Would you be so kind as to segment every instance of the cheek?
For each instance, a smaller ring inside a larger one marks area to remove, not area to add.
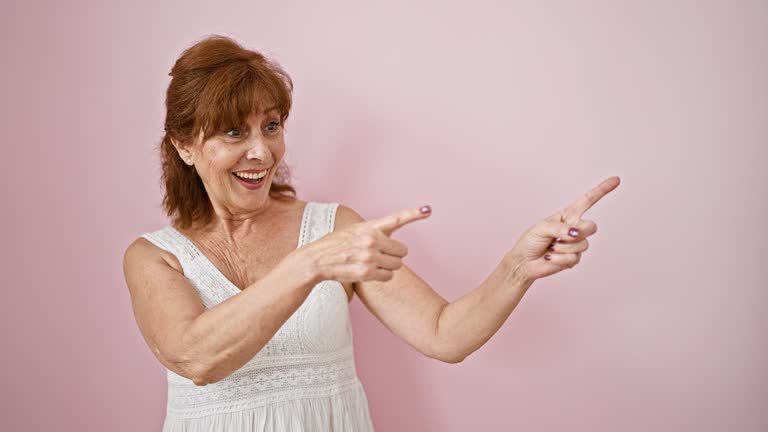
[[[278,140],[272,148],[272,151],[275,158],[278,161],[283,158],[286,148],[285,150],[285,145],[283,139],[281,138],[282,139]]]
[[[231,164],[231,160],[234,156],[232,150],[228,149],[224,146],[208,146],[204,151],[205,157],[209,170],[216,170],[227,169]]]

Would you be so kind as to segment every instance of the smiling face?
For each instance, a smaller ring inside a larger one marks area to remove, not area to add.
[[[270,204],[269,189],[277,168],[285,153],[284,132],[279,112],[274,110],[252,113],[247,119],[247,123],[238,127],[229,127],[217,132],[204,142],[200,143],[203,138],[202,132],[192,147],[183,148],[176,146],[181,158],[187,162],[193,164],[205,187],[216,214],[229,219],[240,220],[266,209]],[[267,174],[260,180],[255,180],[262,174],[265,169]]]

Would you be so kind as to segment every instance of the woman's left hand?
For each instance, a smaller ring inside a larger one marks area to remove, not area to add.
[[[535,224],[522,235],[508,255],[512,261],[512,270],[516,278],[530,282],[559,272],[567,268],[571,268],[580,262],[581,254],[588,249],[587,237],[592,235],[598,230],[595,222],[581,219],[582,215],[605,195],[615,189],[620,183],[619,177],[610,177],[569,205]],[[574,237],[572,227],[579,231]]]

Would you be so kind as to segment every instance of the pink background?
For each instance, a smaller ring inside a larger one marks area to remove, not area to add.
[[[137,331],[121,269],[122,251],[136,236],[167,224],[161,211],[156,146],[161,137],[167,74],[181,51],[207,34],[226,34],[282,63],[296,83],[295,106],[288,124],[286,157],[303,200],[342,202],[369,219],[428,202],[434,215],[395,234],[410,247],[406,262],[448,300],[454,300],[478,285],[526,228],[610,176],[619,175],[623,184],[584,216],[600,226],[579,266],[535,283],[497,335],[460,365],[444,364],[424,357],[391,334],[356,300],[351,304],[358,371],[368,393],[373,420],[379,431],[650,431],[768,431],[768,267],[765,263],[768,225],[768,4],[764,1],[608,1],[420,2],[393,0],[382,2],[201,2],[16,2],[2,12],[2,260],[4,298],[0,429],[10,431],[159,431],[165,407],[165,375]]]

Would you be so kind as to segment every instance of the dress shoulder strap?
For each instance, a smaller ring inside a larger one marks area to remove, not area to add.
[[[327,202],[307,202],[306,215],[306,219],[303,225],[301,234],[301,241],[299,246],[310,243],[321,238],[334,230],[336,213],[339,203]]]
[[[188,242],[184,237],[180,236],[178,232],[170,225],[156,231],[146,233],[141,236],[156,245],[156,246],[173,254],[185,268],[196,258],[197,252]]]

